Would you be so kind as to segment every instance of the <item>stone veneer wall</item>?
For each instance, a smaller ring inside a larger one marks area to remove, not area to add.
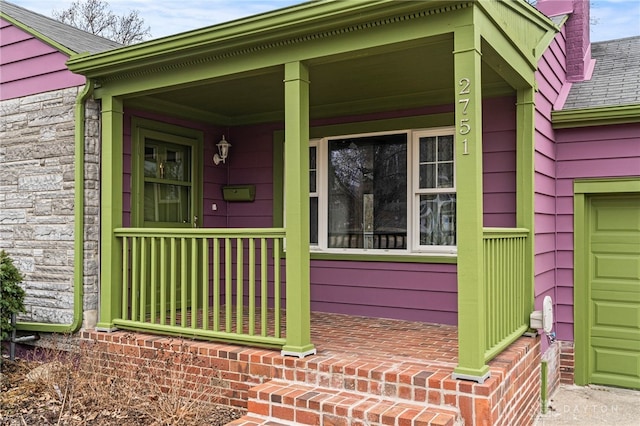
[[[0,248],[8,252],[25,278],[23,284],[27,294],[25,301],[27,312],[19,320],[69,325],[73,319],[74,276],[74,201],[75,179],[74,175],[75,139],[74,109],[77,96],[82,88],[74,87],[0,102]],[[85,139],[85,214],[84,299],[85,325],[92,326],[97,312],[98,287],[99,187],[99,109],[96,102],[88,100]]]

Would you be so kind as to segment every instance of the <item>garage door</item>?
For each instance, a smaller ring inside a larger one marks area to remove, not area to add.
[[[586,239],[588,243],[589,314],[589,383],[640,389],[640,196],[636,194],[615,196],[595,196],[590,198],[588,217],[588,235]]]

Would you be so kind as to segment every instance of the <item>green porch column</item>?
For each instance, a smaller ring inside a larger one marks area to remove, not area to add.
[[[458,261],[457,265],[458,293],[458,323],[459,363],[453,374],[454,378],[484,382],[490,375],[489,369],[485,362],[486,306],[484,285],[483,248],[482,157],[481,62],[480,36],[475,25],[456,27],[454,34],[454,75],[456,135],[456,148],[457,236]]]
[[[529,321],[528,314],[534,310],[534,225],[535,221],[534,202],[534,163],[535,141],[535,91],[533,87],[529,87],[517,90],[517,139],[516,144],[517,162],[516,166],[517,180],[516,192],[517,196],[517,206],[516,217],[517,227],[528,229],[529,233],[526,244],[525,275],[527,281],[523,285],[527,287],[525,293],[529,299],[524,302],[527,308],[523,314],[525,323]],[[532,71],[529,81],[533,82],[535,78]]]
[[[300,62],[285,63],[285,90],[285,201],[286,253],[286,343],[282,350],[282,355],[290,355],[302,357],[317,353],[311,341],[310,332],[310,283],[309,218],[309,80],[307,66]]]
[[[110,331],[115,329],[113,320],[121,318],[121,298],[120,277],[122,273],[122,257],[121,247],[114,235],[114,229],[122,226],[123,207],[122,203],[123,191],[123,105],[120,99],[105,95],[102,99],[102,109],[101,116],[102,120],[101,149],[102,162],[101,181],[101,221],[100,306],[99,319],[96,329],[103,331]]]

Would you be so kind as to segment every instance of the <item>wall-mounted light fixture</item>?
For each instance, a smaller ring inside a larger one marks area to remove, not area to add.
[[[229,149],[232,145],[226,141],[224,134],[221,140],[216,145],[218,152],[213,156],[213,161],[215,165],[219,165],[220,162],[224,163],[228,155]]]

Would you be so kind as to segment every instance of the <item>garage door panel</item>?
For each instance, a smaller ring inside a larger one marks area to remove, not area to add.
[[[594,303],[594,314],[593,321],[594,327],[599,326],[610,326],[634,329],[640,332],[640,304],[634,303],[618,303],[603,301],[598,301]]]
[[[595,231],[640,231],[640,212],[636,205],[626,199],[604,199],[593,201],[593,205],[596,209],[595,218]]]
[[[631,355],[638,357],[640,356],[640,340],[638,337],[638,333],[628,332],[609,332],[608,334],[606,329],[602,329],[592,333],[592,348],[606,349],[614,351],[629,351]]]
[[[635,303],[640,300],[640,292],[634,290],[639,286],[633,281],[595,280],[592,285],[592,299],[597,300],[608,300],[621,301]]]
[[[634,353],[627,351],[623,351],[607,348],[599,348],[597,347],[593,349],[595,372],[602,374],[607,374],[628,375],[640,379],[640,353]]]
[[[594,255],[594,279],[601,279],[606,278],[636,280],[640,279],[640,256],[632,251],[636,247],[630,247],[628,252],[620,250],[616,253],[604,254],[598,254]]]

